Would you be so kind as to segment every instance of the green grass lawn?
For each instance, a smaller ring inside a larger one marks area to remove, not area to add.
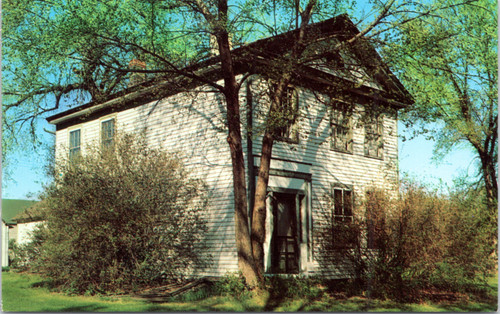
[[[263,298],[244,298],[240,300],[230,297],[214,296],[198,298],[193,301],[181,301],[161,303],[152,303],[142,300],[129,297],[70,296],[60,293],[51,292],[43,286],[43,279],[35,275],[10,272],[2,272],[2,301],[3,311],[12,312],[61,312],[88,312],[141,312],[158,311],[162,312],[177,311],[312,311],[332,311],[336,312],[351,311],[361,312],[365,311],[398,312],[402,311],[409,312],[413,311],[420,312],[480,311],[496,311],[497,307],[496,297],[498,285],[496,276],[490,280],[490,291],[491,297],[489,302],[470,301],[465,303],[456,302],[452,303],[440,302],[442,303],[401,304],[390,301],[372,300],[360,297],[354,297],[341,300],[335,299],[325,294],[319,298],[312,300],[302,298],[275,300],[267,300]]]

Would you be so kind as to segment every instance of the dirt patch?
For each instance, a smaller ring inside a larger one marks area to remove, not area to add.
[[[193,280],[189,280],[176,283],[172,283],[167,285],[144,290],[132,296],[137,297],[143,299],[147,299],[148,301],[156,303],[161,302],[166,302],[170,298],[187,292],[205,285],[209,284],[209,281],[203,278],[201,279]]]

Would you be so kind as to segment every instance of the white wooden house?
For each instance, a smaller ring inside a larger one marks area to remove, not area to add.
[[[296,73],[287,98],[299,110],[291,124],[283,128],[282,136],[274,145],[269,183],[265,266],[268,273],[328,274],[341,277],[342,269],[339,265],[326,269],[318,263],[318,230],[330,219],[349,221],[353,214],[353,207],[363,196],[368,187],[375,186],[396,192],[398,177],[397,110],[412,103],[411,97],[383,62],[375,50],[364,39],[342,47],[339,53],[332,53],[330,48],[360,33],[345,14],[311,26],[311,49],[307,52],[308,58]],[[227,138],[225,107],[222,95],[215,93],[210,86],[180,77],[151,80],[131,87],[99,103],[95,102],[76,107],[49,117],[48,121],[56,126],[56,156],[71,155],[85,152],[85,143],[100,142],[106,144],[113,140],[114,131],[144,133],[149,145],[180,153],[187,167],[198,177],[203,179],[209,187],[209,203],[205,213],[209,226],[205,239],[212,261],[208,267],[196,270],[197,275],[219,276],[237,269],[237,256],[235,240],[231,161]],[[278,58],[286,52],[296,33],[290,32],[234,49],[236,67],[240,77],[248,76],[240,92],[242,108],[242,125],[250,205],[252,201],[256,170],[259,164],[262,131],[268,100],[268,91],[273,79],[272,68]],[[189,68],[198,74],[212,80],[222,80],[216,56]]]

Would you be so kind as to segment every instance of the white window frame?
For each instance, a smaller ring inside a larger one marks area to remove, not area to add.
[[[333,205],[332,208],[332,213],[333,217],[332,218],[334,222],[347,222],[349,223],[353,221],[353,217],[354,213],[353,214],[354,200],[354,191],[352,186],[344,185],[339,185],[337,184],[332,186],[331,192]],[[341,194],[341,204],[337,204],[336,195],[336,191],[339,191]],[[348,198],[346,201],[347,195],[345,194],[350,194],[350,201]],[[347,205],[349,210],[351,212],[346,212],[347,210]],[[340,206],[340,208],[336,207]]]
[[[354,220],[354,199],[355,195],[353,187],[348,185],[340,184],[334,184],[331,189],[332,205],[332,216],[331,220],[332,224],[332,233],[333,231],[332,239],[334,247],[338,249],[342,249],[351,247],[352,243],[346,242],[346,240],[344,239],[338,243],[338,235],[344,236],[342,233],[349,229],[348,227]],[[341,194],[341,204],[339,205],[336,199],[336,191],[339,191]],[[345,212],[348,206],[350,212]],[[350,197],[350,201],[347,197],[347,193]],[[340,210],[336,207],[340,206]]]
[[[78,156],[81,156],[82,150],[82,146],[83,128],[79,125],[69,128],[68,129],[68,158],[71,160]],[[78,146],[72,147],[71,136],[74,132],[78,132],[77,131],[79,132],[79,141]],[[77,153],[72,153],[72,151],[76,149],[77,147]]]
[[[99,140],[101,148],[105,147],[109,147],[114,145],[115,141],[117,126],[117,119],[116,114],[112,114],[104,117],[99,120]],[[103,124],[110,121],[113,121],[113,133],[111,138],[107,138],[106,141],[110,141],[110,144],[106,144],[105,142],[103,131]]]

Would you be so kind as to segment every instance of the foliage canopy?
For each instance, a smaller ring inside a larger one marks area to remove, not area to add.
[[[441,156],[460,145],[471,148],[478,159],[478,169],[482,184],[486,189],[490,210],[496,209],[498,189],[497,184],[498,134],[498,79],[497,64],[498,48],[496,2],[489,0],[478,0],[465,5],[457,5],[456,1],[443,1],[449,8],[433,14],[416,19],[400,26],[398,34],[384,49],[384,53],[397,71],[401,79],[417,102],[402,115],[403,120],[418,133],[426,133],[437,140],[436,155]]]

